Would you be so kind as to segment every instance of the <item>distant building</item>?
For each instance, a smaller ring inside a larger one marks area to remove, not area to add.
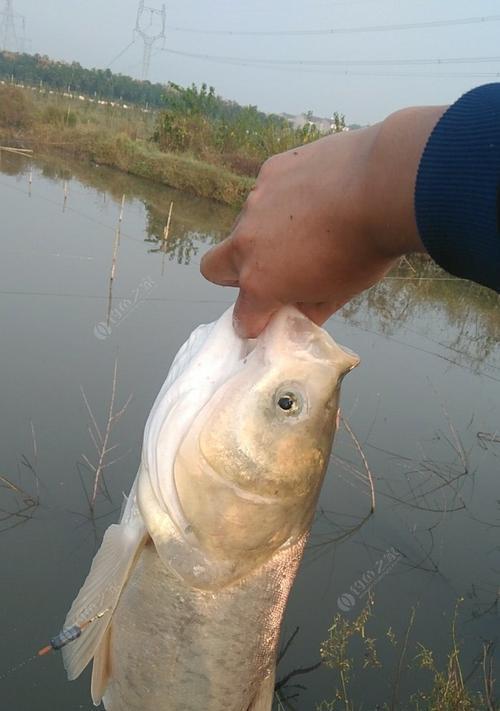
[[[335,130],[335,125],[333,117],[328,118],[308,115],[304,113],[298,115],[294,115],[284,112],[279,115],[287,120],[292,124],[294,128],[299,128],[307,124],[313,124],[323,133],[328,133]],[[347,131],[355,128],[359,128],[358,124],[357,125],[347,126],[342,130]]]

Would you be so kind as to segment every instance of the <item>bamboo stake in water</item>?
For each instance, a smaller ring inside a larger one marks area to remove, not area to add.
[[[123,219],[125,200],[125,194],[123,194],[117,227],[115,231],[115,235],[110,276],[109,283],[108,305],[107,318],[107,325],[109,328],[110,322],[111,311],[112,305],[112,300],[113,282],[115,277],[117,256],[121,238],[121,226]]]
[[[164,229],[164,233],[163,237],[165,244],[168,240],[170,226],[173,208],[174,203],[172,202],[171,201],[170,206],[166,225]]]
[[[123,194],[121,203],[121,207],[119,217],[119,224],[120,226],[123,220],[124,209],[125,201],[125,194]]]
[[[166,226],[164,227],[163,236],[162,253],[163,251],[162,260],[162,276],[164,275],[165,261],[165,256],[167,252],[167,246],[170,228],[172,214],[173,208],[174,203],[171,201],[169,209]]]
[[[68,185],[66,180],[65,179],[63,189],[64,193],[63,208],[63,212],[65,212],[68,196]]]
[[[115,239],[113,253],[111,271],[110,280],[113,281],[115,275],[116,263],[117,254],[121,239],[121,225],[123,221],[124,208],[125,202],[125,194],[123,194],[122,198],[120,211],[119,216],[118,225],[115,232]]]

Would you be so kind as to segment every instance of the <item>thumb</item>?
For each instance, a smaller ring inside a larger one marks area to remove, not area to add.
[[[236,264],[235,259],[234,243],[230,236],[222,242],[208,251],[202,258],[200,265],[201,274],[208,280],[216,284],[224,286],[237,286],[239,282],[239,270]]]
[[[267,301],[260,299],[241,290],[234,308],[233,317],[233,323],[236,333],[243,338],[255,338],[262,332],[273,315],[281,306],[280,302]]]
[[[332,302],[320,302],[311,304],[303,303],[298,303],[297,308],[306,316],[315,323],[320,326],[343,304],[338,305]]]

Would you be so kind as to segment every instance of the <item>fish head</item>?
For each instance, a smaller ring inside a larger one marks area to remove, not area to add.
[[[303,535],[309,528],[327,465],[337,424],[340,384],[343,376],[359,363],[358,357],[335,343],[329,335],[295,308],[285,306],[273,318],[260,336],[248,344],[247,353],[243,353],[239,369],[221,384],[197,416],[179,451],[175,469],[175,483],[184,514],[203,546],[221,555],[236,555],[250,551],[257,557],[266,555],[289,539]]]
[[[357,357],[336,345],[329,335],[297,310],[286,308],[278,312],[262,335],[256,341],[241,370],[222,386],[207,405],[202,417],[204,422],[199,434],[200,450],[205,460],[219,476],[246,492],[269,497],[307,497],[321,482],[329,456],[336,427],[340,383],[344,375],[358,363]]]

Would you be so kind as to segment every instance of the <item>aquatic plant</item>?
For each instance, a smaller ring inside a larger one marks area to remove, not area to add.
[[[500,703],[495,697],[495,686],[493,657],[494,643],[485,640],[472,670],[467,673],[463,671],[462,647],[457,635],[457,618],[462,599],[459,599],[455,607],[450,630],[450,648],[443,663],[439,664],[433,650],[418,642],[410,655],[410,636],[413,630],[416,614],[415,608],[411,609],[407,629],[400,640],[390,626],[386,633],[386,637],[397,656],[394,671],[390,699],[376,706],[381,711],[395,711],[399,709],[411,711],[499,711]],[[324,700],[316,705],[316,711],[361,711],[365,706],[357,705],[353,697],[354,679],[360,685],[361,674],[366,668],[378,669],[382,667],[377,650],[377,640],[369,636],[367,629],[373,615],[374,603],[371,597],[359,615],[351,620],[339,613],[335,615],[326,640],[321,644],[320,651],[323,664],[336,673],[334,693],[332,700]],[[405,700],[400,700],[401,680],[406,671],[416,672],[421,669],[431,675],[428,687],[414,692]],[[362,654],[353,655],[353,645],[357,638],[362,642]]]
[[[328,638],[321,644],[320,653],[324,665],[337,672],[338,678],[333,701],[323,701],[317,707],[317,711],[330,711],[339,707],[347,711],[354,711],[355,706],[351,698],[351,687],[354,671],[355,661],[349,654],[349,646],[354,637],[360,638],[364,647],[363,669],[368,667],[379,668],[381,664],[377,655],[376,640],[366,635],[366,626],[373,613],[373,599],[370,595],[367,603],[358,616],[351,621],[340,613],[336,614],[328,631]]]

